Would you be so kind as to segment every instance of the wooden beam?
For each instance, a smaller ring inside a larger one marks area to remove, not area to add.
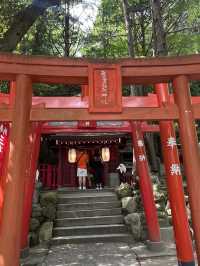
[[[193,104],[192,107],[194,117],[196,120],[200,119],[200,104]]]
[[[85,133],[89,132],[102,133],[115,133],[124,132],[128,133],[131,132],[131,128],[130,127],[124,128],[112,127],[114,128],[105,128],[87,129],[79,129],[75,128],[59,127],[58,128],[54,127],[45,127],[42,129],[42,133],[45,134],[62,133]]]
[[[43,110],[37,109],[31,109],[31,121],[64,121],[69,120],[67,121],[80,120],[106,120],[110,121],[115,120],[144,120],[142,121],[149,120],[169,120],[178,119],[178,113],[176,105],[170,105],[170,107],[158,108],[149,108],[151,107],[143,108],[124,108],[122,113],[116,114],[105,114],[107,113],[99,114],[90,114],[87,109],[59,109],[47,108]]]
[[[100,60],[78,59],[46,57],[35,57],[0,53],[0,79],[5,80],[14,80],[17,74],[25,74],[31,76],[33,82],[57,83],[74,84],[88,84],[88,66],[92,63],[97,65],[100,64],[119,64],[122,70],[122,78],[123,84],[137,83],[144,84],[148,84],[162,82],[166,82],[173,79],[176,75],[187,75],[189,79],[196,80],[200,80],[200,55],[196,55],[179,57],[148,58],[142,59],[134,59],[130,58],[117,60]]]
[[[52,108],[37,108],[33,107],[31,110],[31,121],[65,121],[82,120],[86,121],[87,120],[102,120],[106,121],[121,120],[125,121],[134,120],[148,121],[157,120],[178,120],[178,113],[176,105],[169,105],[171,106],[161,108],[155,107],[131,107],[123,109],[123,113],[119,114],[90,114],[86,108],[75,109],[75,108],[62,109]],[[0,121],[7,121],[7,122],[11,121],[13,109],[6,107],[0,107]],[[193,104],[192,106],[195,119],[200,119],[200,104]]]
[[[24,73],[24,74],[28,75],[32,78],[33,82],[47,82],[56,83],[63,82],[67,84],[71,84],[75,83],[76,84],[82,81],[83,80],[87,80],[87,74],[88,76],[87,67],[88,66],[84,67],[65,66],[53,65],[55,66],[43,65],[39,65],[41,64],[36,65],[20,64],[0,63],[0,80],[5,75],[6,78],[10,80],[14,80],[18,74]]]
[[[151,83],[166,82],[172,80],[175,76],[180,75],[187,75],[190,79],[194,79],[194,75],[196,79],[200,80],[200,62],[199,64],[189,65],[180,65],[162,66],[164,67],[156,66],[151,66],[151,65],[143,67],[138,67],[134,66],[130,67],[122,67],[122,75],[125,83],[127,78],[129,83],[137,83],[141,80],[145,80],[145,84],[147,82]]]
[[[12,120],[12,109],[7,107],[2,107],[1,105],[0,110],[0,121],[4,122],[2,121],[6,121],[5,122],[7,121],[8,122]]]

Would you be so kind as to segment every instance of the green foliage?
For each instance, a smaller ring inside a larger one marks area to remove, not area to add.
[[[80,25],[79,17],[75,17],[70,14],[70,9],[74,8],[77,3],[83,2],[73,0],[67,1],[63,0],[61,7],[53,7],[48,9],[42,17],[38,17],[36,22],[29,30],[20,43],[17,48],[17,53],[36,55],[53,55],[62,57],[65,56],[75,56],[78,50],[80,45],[80,41],[83,37],[83,34]],[[68,4],[69,6],[69,12],[68,9]]]
[[[9,91],[9,83],[6,81],[0,81],[0,93],[8,93]]]
[[[33,87],[33,92],[34,96],[71,96],[80,95],[81,91],[80,87],[79,86],[71,85],[69,86],[61,84],[56,84],[52,85],[46,84],[34,84]]]
[[[4,33],[7,31],[12,22],[15,15],[25,7],[31,3],[33,1],[29,0],[14,0],[16,1],[10,0],[1,0],[0,7],[0,38],[3,38]]]
[[[120,0],[115,0],[111,1],[107,0],[102,0],[100,6],[98,10],[98,14],[93,28],[86,38],[82,52],[84,56],[108,58],[109,57],[113,58],[121,56],[127,56],[128,54],[126,34],[123,19],[123,15],[121,11],[121,5]]]
[[[196,0],[188,1],[183,0],[179,0],[170,8],[168,8],[171,2],[172,1],[168,1],[169,3],[166,8],[166,12],[168,12],[167,19],[166,21],[165,19],[166,27],[167,38],[169,49],[169,54],[174,55],[182,55],[199,53],[200,51],[200,2]]]
[[[94,26],[94,27],[87,37],[82,52],[84,56],[101,57],[123,57],[128,55],[127,36],[122,8],[122,0],[116,0],[112,1],[106,0],[102,0]],[[200,53],[200,2],[196,0],[189,1],[183,0],[174,1],[170,0],[165,1],[161,1],[162,5],[162,13],[168,46],[168,51],[170,55],[180,55],[196,53]],[[152,31],[152,20],[151,9],[149,5],[149,1],[135,0],[129,0],[129,7],[130,17],[132,24],[132,28],[134,39],[134,48],[136,57],[153,55],[153,46],[152,42],[153,38]]]
[[[119,187],[116,188],[116,192],[119,199],[126,197],[131,197],[133,193],[132,192],[131,186],[127,183],[121,183]]]
[[[200,81],[195,81],[191,82],[190,86],[191,90],[191,95],[194,96],[200,96]]]

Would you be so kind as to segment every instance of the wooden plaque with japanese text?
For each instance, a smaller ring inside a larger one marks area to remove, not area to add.
[[[97,127],[96,121],[84,121],[80,120],[82,121],[78,121],[78,127],[79,129],[83,129],[92,128],[93,129]]]
[[[116,65],[109,65],[111,66],[100,64],[90,64],[89,67],[89,112],[94,113],[117,113],[122,112],[122,104],[121,71],[120,66]]]

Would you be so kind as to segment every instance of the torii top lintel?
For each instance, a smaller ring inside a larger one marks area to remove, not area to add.
[[[135,120],[162,120],[179,119],[179,114],[176,104],[172,104],[165,106],[158,107],[142,106],[134,107],[135,100],[131,99],[131,105],[126,105],[125,97],[121,97],[121,85],[126,84],[165,83],[177,79],[177,76],[187,78],[187,84],[189,80],[200,80],[200,55],[195,55],[180,57],[171,57],[140,59],[132,59],[132,58],[113,60],[97,60],[76,58],[78,59],[32,56],[26,56],[0,53],[0,80],[6,80],[15,81],[18,88],[22,86],[31,88],[33,82],[76,84],[89,84],[89,106],[77,106],[77,102],[72,106],[70,98],[70,104],[63,107],[55,108],[46,108],[45,103],[42,106],[32,107],[30,113],[30,121],[38,121],[93,120],[120,120],[124,121]],[[13,107],[9,106],[4,106],[1,99],[0,117],[2,121],[12,121]],[[200,119],[200,105],[198,100],[198,104],[192,104],[193,113],[196,119]]]
[[[144,84],[151,83],[168,82],[178,75],[187,75],[190,80],[200,80],[200,55],[193,55],[176,57],[142,58],[134,59],[130,58],[113,60],[102,60],[79,58],[58,58],[54,57],[32,56],[16,55],[14,54],[0,53],[0,80],[15,80],[17,74],[25,74],[31,76],[33,82],[58,83],[75,84],[88,84],[88,69],[89,65],[105,65],[109,66],[114,65],[118,65],[121,70],[122,84]]]

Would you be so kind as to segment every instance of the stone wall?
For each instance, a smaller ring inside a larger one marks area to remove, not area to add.
[[[138,182],[133,188],[126,183],[122,183],[116,190],[118,197],[122,203],[122,211],[124,215],[124,219],[126,224],[127,224],[133,235],[134,239],[138,241],[142,241],[147,240],[147,229],[145,216],[142,202]],[[161,227],[169,226],[170,220],[168,214],[166,210],[167,198],[167,192],[165,184],[159,181],[158,177],[154,175],[151,176],[153,186],[153,190],[158,216],[159,222]]]
[[[56,218],[56,210],[57,196],[57,192],[50,191],[48,192],[41,192],[38,194],[37,201],[35,198],[33,201],[32,209],[32,213],[30,221],[29,238],[29,244],[30,246],[34,246],[44,241],[48,241],[52,238],[53,224],[53,223]]]

